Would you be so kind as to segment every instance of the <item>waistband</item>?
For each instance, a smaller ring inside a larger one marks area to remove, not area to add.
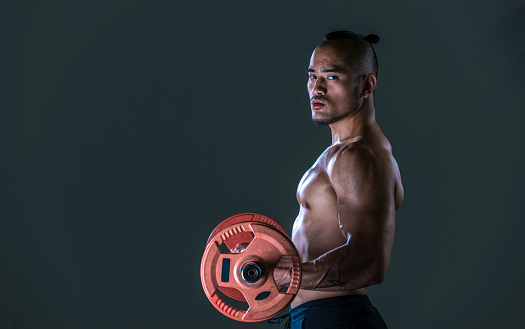
[[[340,296],[318,299],[306,302],[295,307],[290,310],[290,315],[292,319],[298,318],[308,314],[327,311],[336,310],[342,308],[352,308],[373,307],[372,303],[367,295],[348,295],[346,296]]]

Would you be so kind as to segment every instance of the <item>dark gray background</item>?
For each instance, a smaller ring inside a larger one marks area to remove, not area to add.
[[[199,277],[200,260],[208,235],[221,220],[239,212],[260,212],[278,220],[289,232],[298,209],[294,193],[300,177],[330,142],[329,129],[310,124],[305,71],[312,50],[325,33],[342,28],[382,37],[376,48],[381,68],[376,96],[377,120],[390,141],[402,172],[406,198],[397,216],[396,235],[391,265],[386,281],[368,292],[391,328],[520,328],[525,318],[523,235],[524,136],[525,4],[521,1],[250,1],[44,1],[0,3],[1,63],[1,99],[0,328],[267,328],[271,325],[236,323],[217,312],[204,296]]]

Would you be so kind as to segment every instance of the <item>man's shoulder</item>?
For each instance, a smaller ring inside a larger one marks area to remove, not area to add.
[[[332,171],[337,168],[342,167],[344,168],[364,165],[367,166],[377,161],[378,151],[373,147],[361,139],[355,139],[350,141],[333,146],[331,151],[327,155],[327,169]]]
[[[389,149],[382,145],[374,144],[362,139],[357,139],[347,143],[343,143],[331,152],[330,158],[327,162],[327,174],[333,182],[350,179],[354,180],[362,180],[375,179],[383,177],[391,176],[392,168],[392,155]]]

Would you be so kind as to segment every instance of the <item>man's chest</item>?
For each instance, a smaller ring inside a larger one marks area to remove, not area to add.
[[[306,171],[299,183],[297,189],[297,199],[300,205],[310,212],[322,211],[326,213],[328,209],[335,210],[337,199],[327,169],[331,159],[331,147],[322,153],[311,168]]]
[[[314,166],[307,171],[303,176],[297,188],[297,199],[300,205],[310,210],[312,210],[324,204],[332,204],[336,199],[335,191],[333,189],[328,175],[325,169],[319,166]]]
[[[343,238],[339,228],[337,205],[337,198],[334,190],[331,185],[329,177],[324,169],[314,166],[305,173],[298,186],[297,193],[297,197],[300,207],[299,213],[294,223],[292,234],[292,239],[304,261],[308,261],[317,257],[324,253],[331,248],[337,247],[345,241],[339,241]]]

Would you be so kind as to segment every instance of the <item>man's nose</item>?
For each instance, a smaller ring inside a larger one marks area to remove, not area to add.
[[[312,90],[312,94],[315,95],[324,95],[326,94],[326,90],[324,80],[319,78],[315,80],[314,83]]]

